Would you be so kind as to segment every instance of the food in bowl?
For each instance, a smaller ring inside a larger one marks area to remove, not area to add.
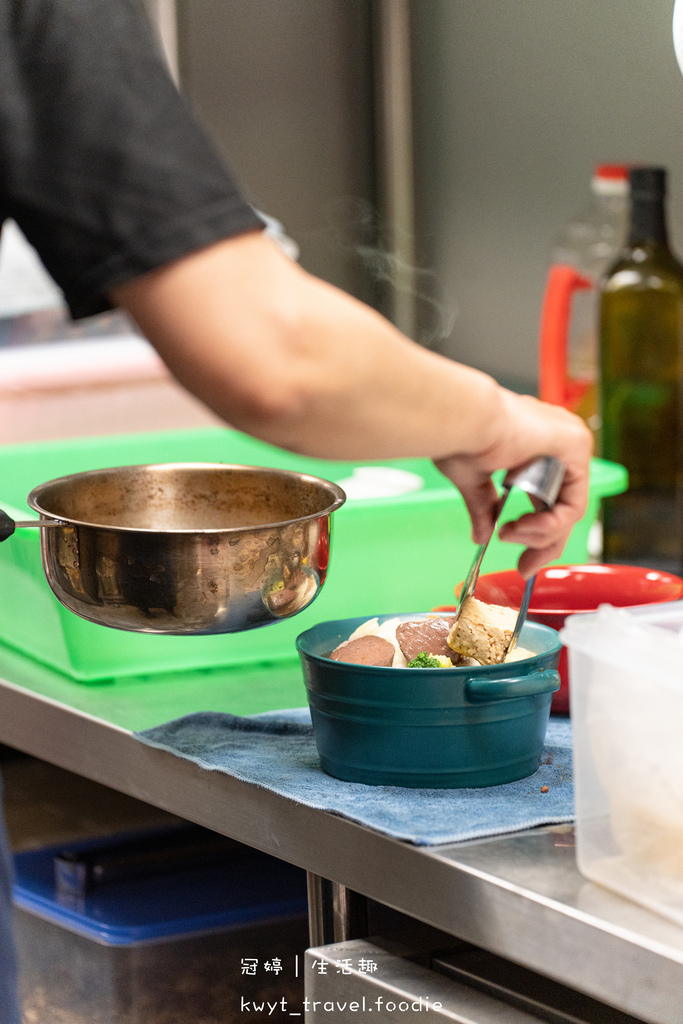
[[[516,614],[510,609],[488,606],[479,601],[468,607],[469,598],[465,603],[460,617],[429,614],[413,619],[390,618],[380,623],[377,616],[360,624],[347,639],[338,644],[329,656],[333,660],[349,663],[380,667],[411,668],[447,668],[493,664],[521,660],[533,656],[531,651],[517,647],[508,656],[504,656],[516,621]],[[512,614],[512,626],[509,632],[504,627],[506,619],[500,612]],[[466,619],[459,634],[458,626],[464,615]]]
[[[479,664],[496,664],[505,661],[517,620],[517,611],[511,608],[498,605],[490,605],[471,596],[464,600],[460,614],[449,632],[448,645],[462,656],[474,658]]]

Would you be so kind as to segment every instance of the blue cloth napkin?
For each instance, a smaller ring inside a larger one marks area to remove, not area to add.
[[[327,776],[320,767],[308,707],[241,717],[216,712],[194,713],[136,734],[145,744],[176,754],[209,770],[216,770],[260,786],[305,805],[335,813],[393,837],[419,845],[435,845],[517,831],[537,825],[572,821],[574,816],[571,725],[568,719],[550,719],[540,766],[532,776],[514,783],[478,789],[417,789],[349,783]]]

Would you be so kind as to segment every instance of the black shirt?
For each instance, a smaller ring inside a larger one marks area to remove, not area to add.
[[[264,226],[252,208],[244,201],[169,76],[140,0],[0,0],[0,221],[13,216],[64,293],[73,317],[89,316],[110,308],[109,289],[220,239]]]

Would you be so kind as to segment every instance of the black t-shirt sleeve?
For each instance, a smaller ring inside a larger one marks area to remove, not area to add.
[[[39,252],[46,267],[63,290],[74,318],[92,315],[110,307],[109,289],[220,239],[264,226],[216,155],[169,76],[140,0],[2,0],[0,7],[0,218],[13,217]]]

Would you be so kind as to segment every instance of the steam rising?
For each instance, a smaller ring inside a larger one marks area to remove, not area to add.
[[[414,296],[415,302],[416,341],[430,349],[437,350],[451,335],[457,319],[457,308],[453,300],[447,302],[442,283],[434,271],[409,265],[391,253],[377,247],[359,246],[357,251],[364,265],[369,271],[375,281]],[[412,282],[408,286],[403,282]]]
[[[359,260],[374,282],[383,285],[390,300],[396,293],[413,295],[415,310],[415,340],[423,346],[432,350],[439,351],[452,334],[458,315],[457,305],[453,296],[448,296],[442,281],[433,270],[411,265],[396,254],[377,244],[377,240],[389,236],[385,226],[375,208],[363,200],[348,199],[337,205],[330,226],[338,245]]]

